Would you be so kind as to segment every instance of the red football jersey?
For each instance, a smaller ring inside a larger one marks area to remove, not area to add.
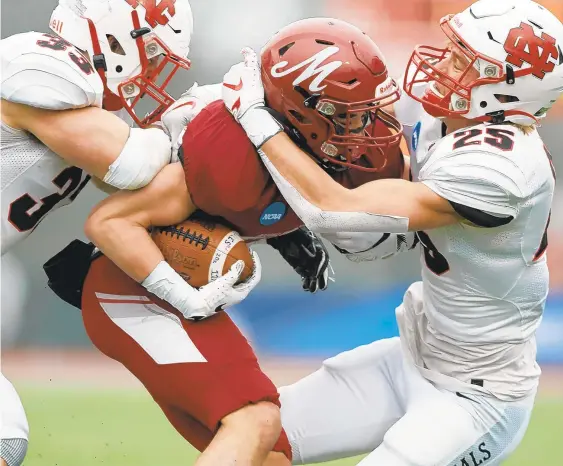
[[[249,239],[278,236],[288,233],[303,225],[301,221],[288,205],[262,163],[259,155],[242,128],[233,118],[221,101],[216,101],[205,108],[190,124],[184,136],[182,145],[187,186],[194,204],[204,212],[224,219],[245,238]],[[332,178],[349,188],[354,188],[367,182],[383,178],[401,178],[404,170],[404,160],[399,147],[394,153],[388,155],[388,161],[384,170],[374,173],[351,169],[334,174]],[[382,123],[381,130],[388,133],[388,129]]]

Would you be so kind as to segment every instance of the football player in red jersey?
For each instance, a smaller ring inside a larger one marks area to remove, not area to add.
[[[247,341],[225,313],[216,313],[218,306],[240,301],[249,290],[218,300],[200,296],[169,266],[147,232],[151,226],[164,226],[181,222],[197,209],[225,220],[247,240],[264,239],[277,248],[302,276],[305,288],[312,291],[326,287],[326,252],[320,241],[302,228],[302,222],[290,208],[261,162],[253,144],[220,100],[205,107],[187,128],[182,142],[183,163],[167,166],[149,186],[135,193],[118,192],[99,204],[86,223],[86,233],[104,254],[73,276],[87,275],[84,285],[78,279],[71,292],[76,299],[80,294],[85,325],[92,342],[104,353],[121,362],[142,381],[179,432],[203,453],[198,464],[260,464],[272,450],[272,461],[286,464],[292,453],[287,438],[280,428],[278,390],[261,370]],[[338,183],[351,188],[379,178],[403,178],[406,166],[399,147],[402,126],[381,108],[399,98],[399,89],[389,77],[379,49],[371,39],[355,27],[342,21],[323,18],[298,21],[279,31],[263,49],[264,75],[268,76],[267,100],[283,121],[286,133]],[[190,319],[214,316],[201,322],[193,323]]]

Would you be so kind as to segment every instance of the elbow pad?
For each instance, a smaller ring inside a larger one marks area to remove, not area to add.
[[[275,183],[285,199],[297,215],[310,230],[316,233],[361,232],[404,233],[408,232],[409,224],[409,218],[377,214],[368,212],[340,211],[325,211],[305,199],[298,190],[285,179],[262,150],[258,150],[264,164],[270,173]]]
[[[143,187],[150,183],[163,167],[170,163],[172,152],[171,143],[167,135],[159,129],[155,128],[142,129],[132,128],[128,139],[122,151],[118,157],[111,165],[103,180],[107,184],[123,190],[135,190]]]

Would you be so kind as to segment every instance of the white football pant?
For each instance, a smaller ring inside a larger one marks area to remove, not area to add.
[[[316,463],[368,453],[358,466],[495,466],[512,453],[522,439],[528,425],[533,406],[535,394],[523,400],[504,402],[488,396],[454,392],[438,388],[422,376],[411,361],[404,356],[399,338],[378,341],[343,353],[325,361],[318,371],[292,385],[280,388],[282,423],[292,445],[294,464]]]
[[[0,457],[5,460],[8,466],[18,466],[22,464],[27,448],[29,429],[28,423],[24,409],[20,399],[13,385],[0,372]]]

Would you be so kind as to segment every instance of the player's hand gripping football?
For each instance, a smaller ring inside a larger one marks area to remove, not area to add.
[[[224,76],[222,90],[222,98],[228,110],[241,125],[254,145],[258,148],[270,138],[283,131],[282,127],[268,111],[265,107],[265,97],[263,85],[261,79],[261,70],[257,55],[251,48],[243,48],[242,53],[244,61],[233,66],[228,73]]]
[[[200,320],[211,316],[220,311],[240,303],[245,299],[261,280],[261,263],[258,255],[252,250],[253,268],[253,273],[249,278],[240,284],[236,284],[244,268],[244,261],[238,261],[232,265],[228,272],[224,275],[197,290],[197,298],[193,299],[193,297],[186,303],[186,307],[177,307],[183,313],[184,317],[190,320]]]
[[[303,289],[312,293],[322,290],[326,290],[328,286],[330,261],[328,252],[322,241],[315,234],[305,227],[303,227],[291,233],[278,237],[268,239],[267,243],[274,247],[302,278]]]

